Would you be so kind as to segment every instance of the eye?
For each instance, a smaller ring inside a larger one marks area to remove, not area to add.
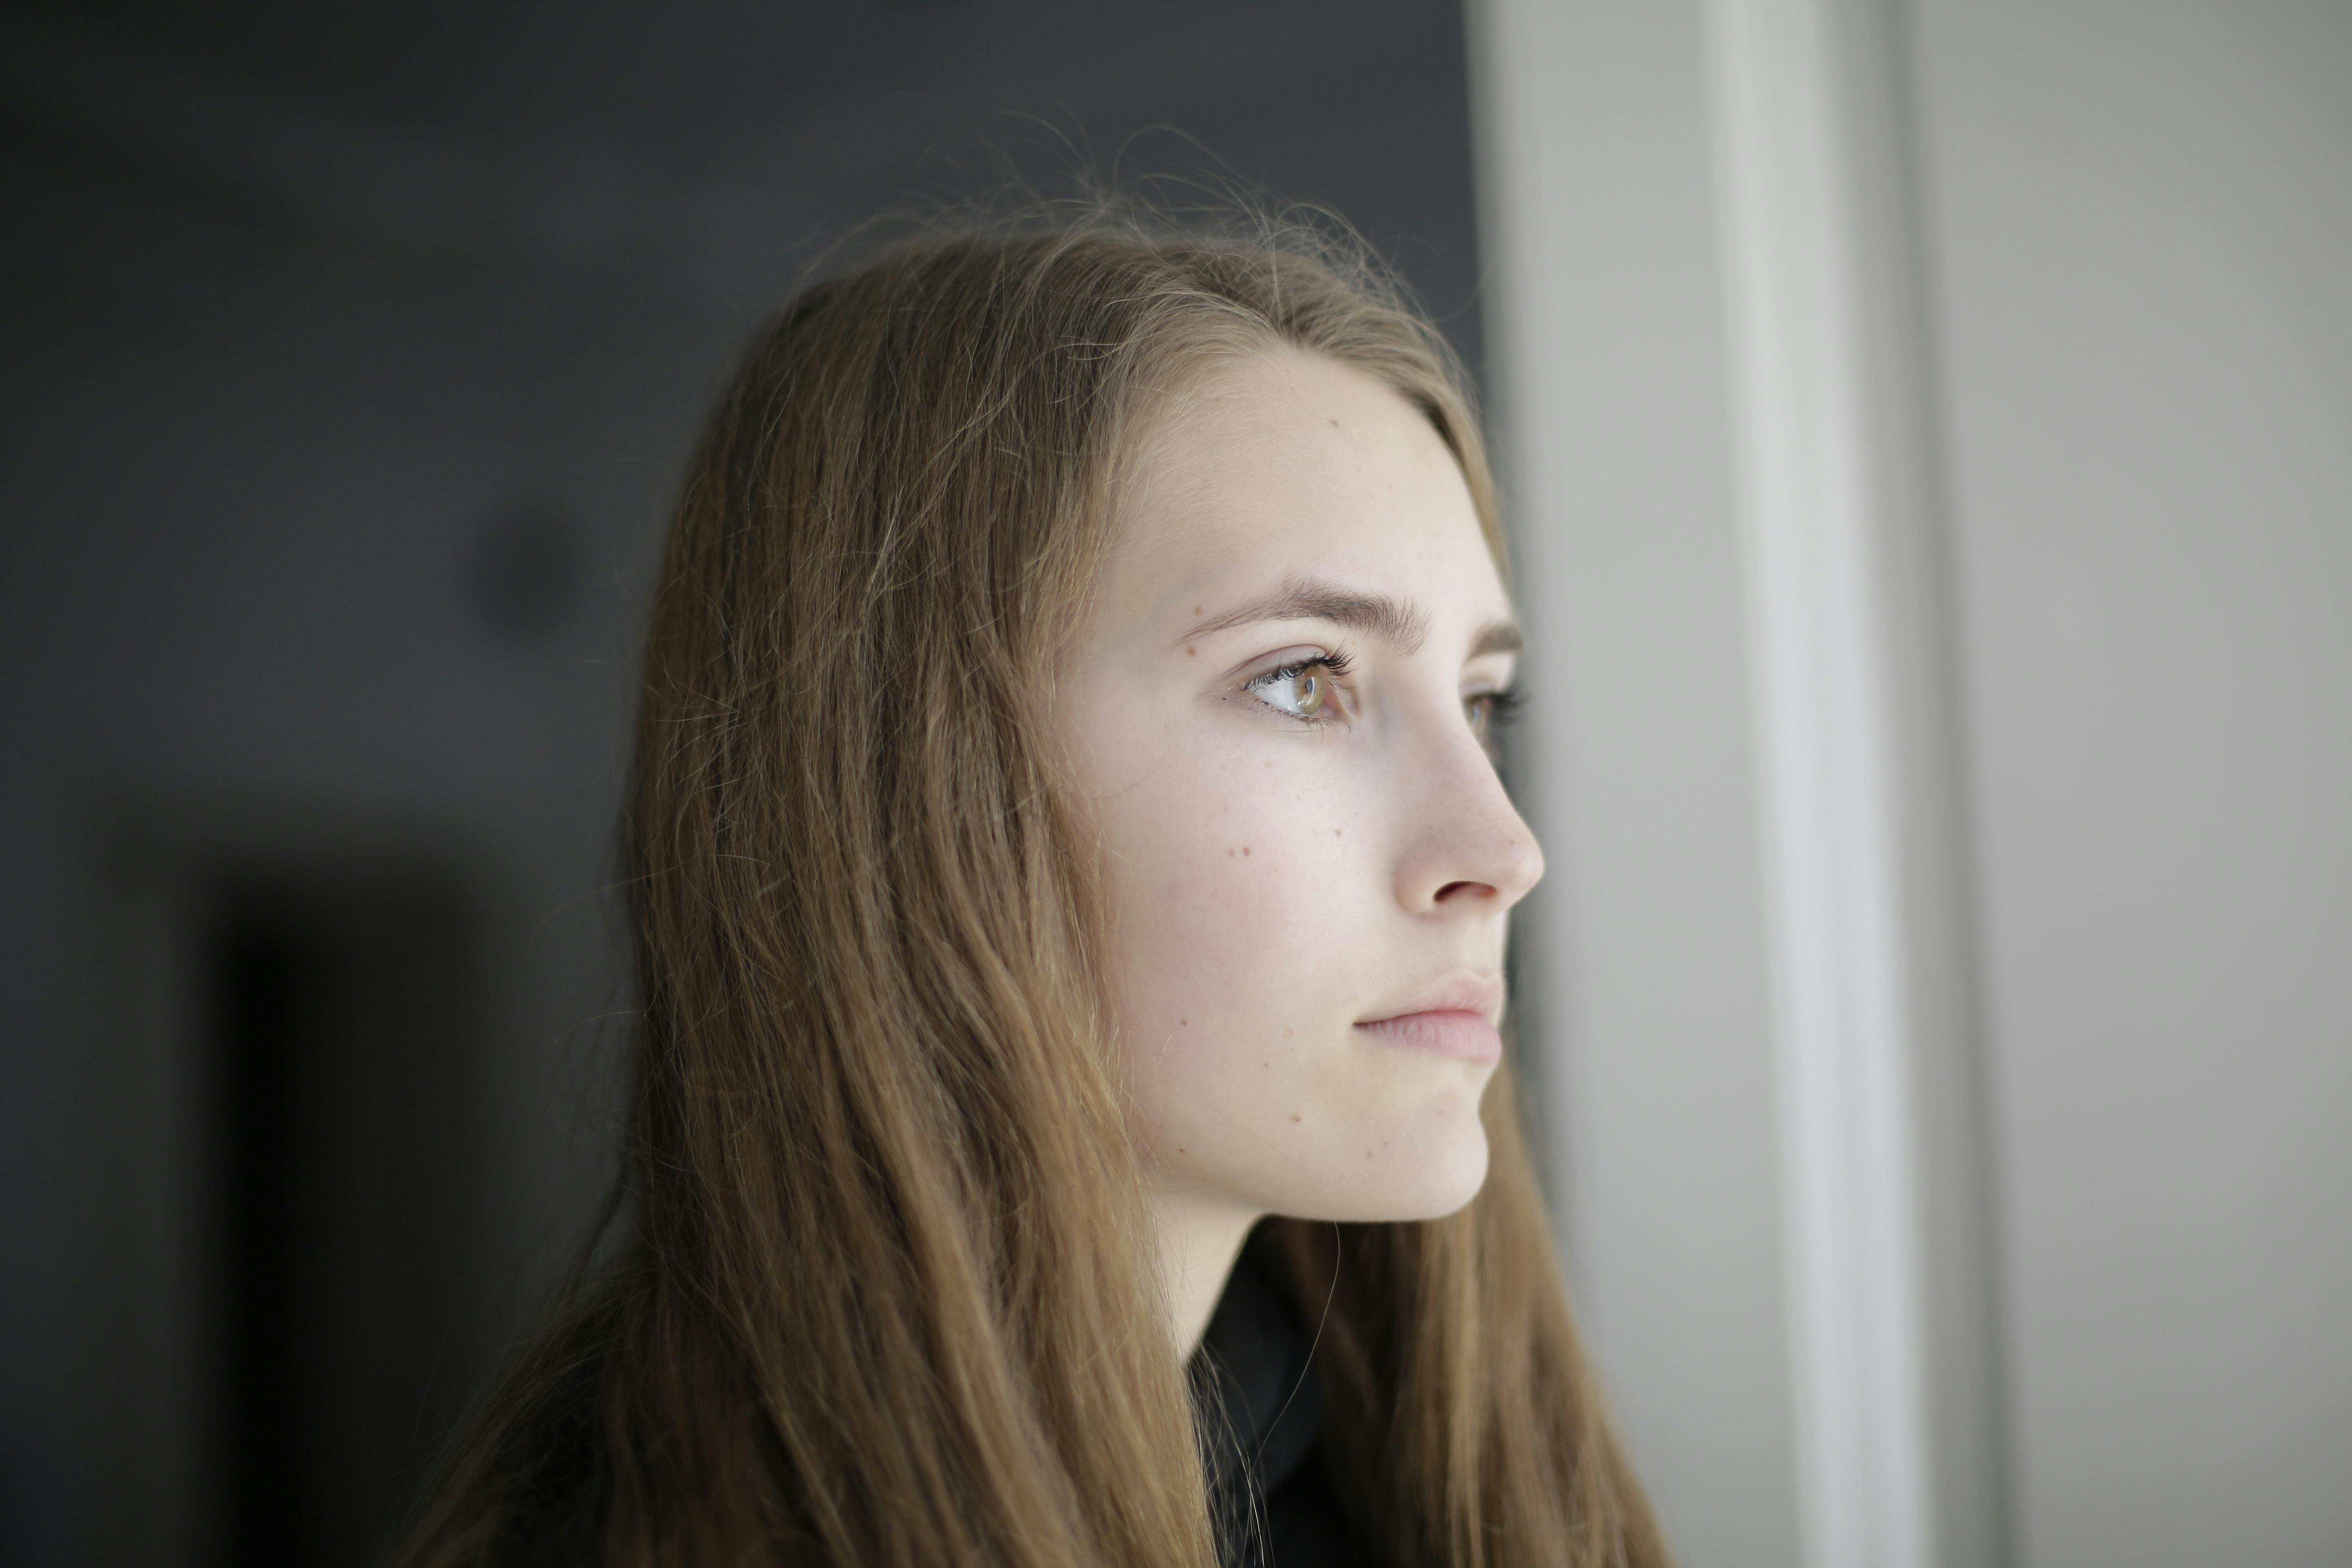
[[[1491,748],[1500,729],[1510,721],[1521,706],[1524,700],[1517,692],[1507,690],[1487,690],[1466,694],[1464,699],[1465,713],[1474,735]]]
[[[1340,717],[1343,705],[1339,683],[1350,666],[1345,654],[1334,654],[1297,661],[1255,676],[1244,684],[1244,689],[1278,712],[1306,722],[1328,722]]]

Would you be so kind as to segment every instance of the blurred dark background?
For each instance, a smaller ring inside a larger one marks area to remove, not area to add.
[[[1336,207],[1398,265],[1475,362],[1480,332],[1462,16],[1437,0],[1207,0],[1147,8],[1037,0],[562,6],[478,3],[387,5],[18,4],[0,25],[0,456],[8,535],[0,579],[0,1561],[37,1564],[357,1563],[477,1376],[543,1289],[598,1193],[609,1122],[604,1083],[626,1002],[608,877],[641,596],[688,442],[736,350],[826,241],[878,208],[1077,175],[1171,194],[1231,187]]]

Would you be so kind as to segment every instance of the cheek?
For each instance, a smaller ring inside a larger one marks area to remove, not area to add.
[[[1194,1048],[1296,1037],[1347,1009],[1355,990],[1348,961],[1364,946],[1359,925],[1381,889],[1367,856],[1349,842],[1345,803],[1320,780],[1286,778],[1260,759],[1196,759],[1189,767],[1166,767],[1118,802],[1108,826],[1115,856],[1115,896],[1124,994],[1135,1045]]]
[[[1165,1176],[1224,1194],[1252,1207],[1310,1217],[1388,1220],[1449,1212],[1474,1194],[1485,1171],[1486,1143],[1475,1109],[1486,1071],[1364,1045],[1351,1026],[1393,976],[1395,924],[1381,919],[1390,891],[1382,863],[1338,779],[1246,755],[1168,763],[1104,805],[1112,849],[1123,1024],[1133,1069],[1138,1136],[1148,1162]]]

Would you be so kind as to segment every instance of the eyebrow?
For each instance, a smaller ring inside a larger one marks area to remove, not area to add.
[[[1419,606],[1390,595],[1356,590],[1324,579],[1291,577],[1276,589],[1202,621],[1179,639],[1185,642],[1243,626],[1270,621],[1319,619],[1353,628],[1384,639],[1407,654],[1417,651],[1427,637],[1428,617]],[[1468,658],[1500,652],[1517,653],[1525,645],[1519,628],[1509,620],[1497,620],[1484,626],[1474,639]]]

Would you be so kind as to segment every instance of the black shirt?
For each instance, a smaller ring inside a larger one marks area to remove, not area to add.
[[[1321,1452],[1325,1402],[1311,1363],[1316,1339],[1253,1247],[1244,1249],[1189,1367],[1221,1563],[1227,1568],[1371,1568],[1373,1562],[1339,1501]],[[525,1478],[497,1561],[515,1568],[567,1568],[603,1560],[606,1521],[596,1479],[595,1361],[589,1357],[570,1375],[565,1392],[542,1411],[534,1472]]]
[[[1213,1514],[1224,1568],[1355,1568],[1370,1563],[1333,1487],[1320,1447],[1325,1403],[1310,1365],[1315,1336],[1250,1247],[1244,1249],[1190,1365],[1190,1373],[1201,1426]]]

